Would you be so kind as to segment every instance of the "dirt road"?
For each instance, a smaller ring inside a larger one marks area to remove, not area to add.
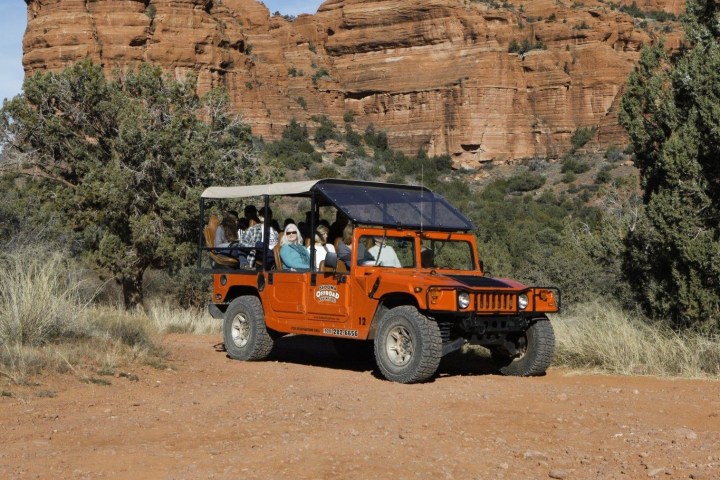
[[[342,361],[324,339],[284,338],[277,343],[271,362],[247,363],[230,360],[217,347],[220,336],[175,336],[165,338],[172,357],[170,370],[141,367],[128,376],[109,377],[111,385],[84,384],[71,376],[38,379],[42,385],[26,390],[13,389],[14,397],[0,397],[0,479],[22,478],[325,479],[544,479],[720,478],[720,382],[578,375],[554,369],[542,378],[507,378],[487,373],[487,366],[475,362],[469,369],[463,356],[445,359],[434,382],[418,385],[398,385],[378,378],[371,363]]]

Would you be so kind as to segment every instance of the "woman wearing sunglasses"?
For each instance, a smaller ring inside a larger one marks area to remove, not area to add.
[[[285,227],[284,234],[280,242],[281,247],[280,252],[280,256],[284,270],[291,270],[298,271],[309,270],[310,264],[310,254],[303,244],[303,240],[298,228],[294,223],[290,223]]]

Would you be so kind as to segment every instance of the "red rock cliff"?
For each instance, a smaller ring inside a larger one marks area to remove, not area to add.
[[[29,13],[22,60],[27,74],[46,69],[55,70],[86,57],[102,64],[109,71],[147,60],[180,77],[191,71],[198,74],[200,94],[217,85],[227,85],[235,106],[258,135],[276,139],[291,118],[306,122],[312,114],[325,113],[340,124],[345,110],[354,112],[358,130],[371,123],[387,132],[392,146],[413,154],[422,147],[432,154],[451,153],[458,164],[473,168],[484,161],[505,161],[534,156],[557,156],[567,148],[570,136],[578,127],[599,127],[597,141],[604,145],[624,142],[624,135],[617,122],[618,97],[642,46],[664,35],[671,46],[679,43],[679,27],[634,19],[600,1],[539,0],[498,3],[463,0],[327,0],[315,15],[303,15],[293,21],[271,16],[262,4],[253,0],[27,0]],[[638,2],[640,9],[678,13],[684,6],[678,1],[647,0]]]

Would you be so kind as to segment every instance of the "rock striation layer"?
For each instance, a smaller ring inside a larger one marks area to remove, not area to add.
[[[24,39],[23,63],[27,76],[42,70],[57,70],[86,57],[102,64],[108,73],[148,60],[180,78],[193,71],[197,75],[199,94],[221,85],[227,87],[235,107],[252,127],[254,133],[268,139],[278,138],[291,118],[307,123],[314,114],[323,113],[341,125],[346,111],[354,113],[356,131],[370,124],[387,131],[391,146],[412,154],[423,148],[431,155],[450,153],[459,168],[475,168],[486,161],[507,162],[534,156],[556,157],[567,150],[572,133],[579,128],[597,127],[596,141],[601,145],[622,144],[626,140],[617,120],[618,103],[625,82],[643,46],[665,36],[668,47],[678,47],[681,36],[678,25],[631,17],[609,2],[593,0],[521,0],[504,2],[460,0],[327,0],[314,15],[302,15],[294,20],[272,15],[263,4],[253,0],[28,0],[28,24]],[[685,6],[677,0],[646,0],[636,3],[641,10],[661,10],[677,14]]]

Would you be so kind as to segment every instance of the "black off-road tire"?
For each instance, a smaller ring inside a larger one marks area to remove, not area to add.
[[[232,301],[225,314],[223,324],[223,336],[226,351],[229,357],[239,360],[261,360],[267,358],[273,348],[273,341],[266,328],[263,309],[260,300],[254,296],[241,296]]]
[[[502,374],[508,376],[535,376],[544,375],[553,358],[555,346],[555,339],[553,327],[547,318],[539,318],[529,327],[521,338],[524,342],[520,356],[514,358],[510,358],[498,351],[492,351],[493,359]]]
[[[412,306],[400,306],[387,311],[383,317],[375,338],[374,346],[376,362],[383,376],[389,380],[400,383],[415,383],[428,380],[437,372],[442,353],[442,340],[437,323],[429,319]]]

